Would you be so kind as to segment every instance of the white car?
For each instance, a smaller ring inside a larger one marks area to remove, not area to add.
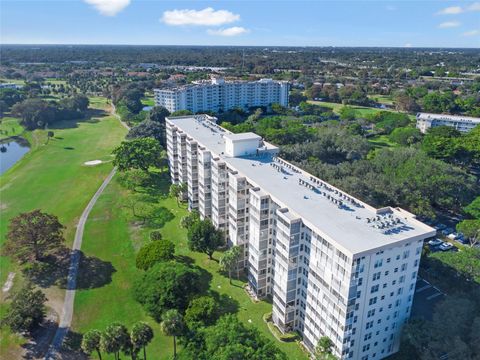
[[[429,241],[428,244],[429,245],[433,247],[439,246],[439,245],[443,244],[443,241],[439,239],[433,239]]]
[[[439,246],[439,249],[442,251],[447,251],[451,250],[454,246],[451,243],[445,242],[443,243]]]

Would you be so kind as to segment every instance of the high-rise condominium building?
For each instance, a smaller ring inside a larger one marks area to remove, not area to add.
[[[258,297],[272,296],[273,302],[272,320],[283,331],[298,330],[302,335],[305,346],[312,351],[323,335],[333,340],[335,355],[342,359],[382,359],[398,350],[401,328],[410,315],[422,248],[425,239],[435,235],[435,230],[417,220],[414,215],[399,208],[388,207],[376,209],[278,157],[278,148],[253,133],[233,134],[217,125],[215,118],[204,115],[167,118],[166,125],[169,166],[173,183],[187,183],[189,208],[198,210],[203,218],[210,218],[214,225],[225,232],[228,243],[243,248],[240,265],[247,270],[250,291]]]
[[[426,131],[430,128],[441,126],[447,126],[452,127],[461,132],[467,132],[471,130],[476,126],[480,125],[480,118],[476,118],[472,117],[440,114],[419,113],[416,115],[417,123],[417,127],[422,133],[426,133]]]
[[[289,83],[285,81],[275,81],[271,79],[263,79],[256,81],[225,81],[221,78],[215,78],[209,81],[200,81],[195,83],[172,89],[154,89],[155,99],[155,105],[167,108],[171,113],[180,110],[189,110],[195,113],[203,111],[205,112],[210,111],[217,112],[226,111],[233,108],[240,108],[247,109],[251,107],[269,106],[276,103],[286,107],[288,104]]]

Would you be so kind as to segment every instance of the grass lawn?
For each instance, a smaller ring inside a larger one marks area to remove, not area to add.
[[[396,110],[388,109],[381,109],[369,107],[361,106],[348,105],[356,111],[358,116],[364,117],[373,114],[383,111],[387,111],[396,112]],[[329,102],[319,101],[308,100],[308,102],[317,105],[327,107],[331,109],[338,114],[340,109],[345,105],[342,104]],[[415,116],[410,114],[407,114],[411,120],[415,120]]]
[[[72,242],[77,220],[90,199],[112,168],[111,162],[89,167],[84,165],[85,161],[98,159],[111,160],[110,152],[118,145],[125,135],[126,131],[114,116],[105,116],[82,122],[69,121],[57,123],[54,129],[55,138],[45,145],[46,133],[43,129],[25,133],[26,138],[30,141],[32,148],[21,160],[0,177],[1,204],[0,209],[0,245],[4,243],[9,219],[23,212],[39,209],[57,215],[62,223],[66,226],[65,234],[68,245]],[[22,280],[19,270],[8,257],[0,257],[0,283],[3,285],[10,271],[16,271],[14,289],[18,287]],[[0,353],[7,352],[9,347],[15,345],[14,339],[4,339],[10,335],[1,328],[2,335]]]
[[[150,228],[146,226],[135,226],[127,209],[120,207],[126,198],[132,195],[118,184],[118,174],[97,202],[87,222],[82,249],[87,256],[95,256],[105,262],[110,262],[116,270],[113,274],[111,283],[99,288],[76,291],[73,331],[82,333],[91,328],[102,330],[113,321],[119,321],[130,327],[135,321],[146,320],[154,327],[155,337],[147,351],[152,359],[170,359],[172,355],[172,339],[164,336],[157,324],[146,315],[142,308],[132,297],[131,288],[135,278],[142,273],[135,268],[135,253],[148,238]],[[219,273],[218,261],[209,261],[205,254],[191,252],[187,246],[185,229],[180,228],[179,224],[181,217],[188,213],[183,203],[179,208],[173,198],[161,194],[158,198],[158,205],[165,207],[174,215],[173,219],[165,223],[160,229],[164,238],[173,241],[176,246],[176,254],[190,257],[196,265],[208,271],[211,275],[210,289],[221,294],[226,294],[238,302],[238,317],[248,326],[256,326],[264,336],[270,339],[287,354],[288,359],[308,359],[296,343],[282,343],[275,339],[262,318],[264,314],[271,311],[271,305],[267,302],[253,303],[242,287],[243,281],[234,280],[234,285],[230,285],[228,278]],[[166,176],[162,187],[166,195],[168,191],[168,181]],[[218,259],[222,254],[215,252],[214,258]]]
[[[390,140],[388,135],[378,135],[368,138],[368,142],[372,144],[377,150],[377,148],[392,147],[397,147],[400,145]]]
[[[0,78],[0,83],[11,83],[19,85],[24,85],[25,83],[26,82],[22,79],[14,79]]]
[[[369,98],[379,103],[387,105],[393,105],[393,100],[391,96],[389,95],[368,95]]]
[[[19,119],[17,118],[6,116],[8,117],[4,117],[1,119],[0,128],[0,140],[11,137],[12,136],[16,136],[21,135],[24,131],[23,127],[19,124]]]
[[[153,96],[148,96],[144,98],[141,101],[144,106],[155,106],[155,102]]]

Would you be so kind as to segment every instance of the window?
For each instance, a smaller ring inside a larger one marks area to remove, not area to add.
[[[369,305],[372,305],[376,303],[377,301],[377,297],[372,297],[374,298],[370,298],[369,303]]]
[[[373,276],[373,281],[380,279],[381,272],[376,272],[378,273],[374,273]]]

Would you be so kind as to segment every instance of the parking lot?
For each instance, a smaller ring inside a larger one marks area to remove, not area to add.
[[[439,289],[435,287],[425,280],[418,278],[417,280],[414,297],[412,312],[412,318],[422,318],[427,320],[431,320],[433,315],[433,310],[436,304],[443,299],[446,295],[442,293]]]

